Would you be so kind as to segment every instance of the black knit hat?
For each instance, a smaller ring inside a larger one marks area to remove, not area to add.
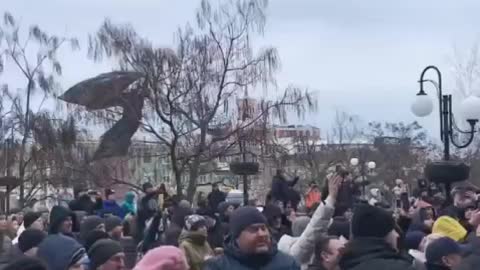
[[[111,232],[114,228],[118,226],[122,226],[122,219],[116,216],[112,216],[105,218],[105,227],[107,232]]]
[[[153,188],[153,185],[149,182],[147,182],[142,185],[142,189],[145,193],[147,189],[152,188]]]
[[[388,233],[394,230],[395,222],[393,216],[383,209],[366,204],[360,204],[355,207],[351,223],[351,229],[353,237],[376,237],[381,238],[385,237]]]
[[[92,245],[88,251],[88,256],[90,260],[91,266],[92,269],[96,269],[100,266],[106,263],[110,258],[119,253],[123,252],[122,248],[118,242],[110,239],[102,239],[97,241]]]
[[[26,229],[26,230],[22,232],[18,239],[18,246],[19,248],[23,253],[39,245],[47,235],[45,232],[37,229]]]
[[[41,213],[35,212],[27,212],[24,216],[23,222],[24,228],[28,228],[37,220],[41,217]]]
[[[46,270],[48,269],[44,262],[37,258],[33,257],[22,256],[8,264],[5,268],[2,269],[7,270]]]
[[[237,209],[231,214],[229,224],[231,236],[235,239],[240,235],[242,231],[251,225],[256,224],[267,224],[267,221],[265,217],[257,208],[249,206],[241,207]]]
[[[89,250],[92,245],[99,240],[104,239],[110,239],[110,238],[109,234],[103,231],[98,230],[94,230],[87,233],[84,246],[86,250]]]

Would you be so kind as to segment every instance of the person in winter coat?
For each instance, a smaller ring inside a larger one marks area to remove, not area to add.
[[[225,245],[224,255],[218,256],[207,261],[203,270],[254,270],[258,269],[267,270],[300,270],[300,266],[293,257],[282,252],[278,251],[277,247],[269,232],[266,219],[259,210],[254,207],[249,206],[236,209],[232,214],[230,218],[230,233]]]
[[[73,236],[72,232],[77,231],[76,228],[78,228],[75,214],[67,208],[60,206],[55,206],[51,209],[49,220],[50,222],[48,232],[50,234],[56,234],[60,233],[74,237]]]
[[[115,199],[115,191],[112,189],[106,189],[105,192],[105,200],[103,200],[103,205],[102,209],[98,212],[99,216],[104,217],[108,216],[109,215],[113,215],[122,218],[126,215],[126,213],[123,209],[123,208],[119,206]]]
[[[37,258],[29,257],[21,257],[16,259],[6,266],[3,270],[48,270],[47,265],[41,260]]]
[[[55,234],[47,236],[38,247],[37,256],[47,264],[48,269],[55,270],[65,269],[68,270],[83,270],[83,262],[88,259],[85,249],[76,241],[70,237],[60,234]]]
[[[480,269],[480,237],[478,233],[480,230],[480,212],[476,211],[470,218],[470,222],[475,230],[468,236],[467,241],[471,248],[471,252],[467,253],[458,269],[461,270],[469,270]]]
[[[24,216],[24,220],[23,220],[22,224],[17,233],[17,237],[12,240],[12,244],[14,244],[18,243],[18,239],[22,232],[27,229],[31,228],[40,230],[44,230],[44,224],[41,213],[37,212],[27,212]]]
[[[144,231],[146,227],[146,222],[152,218],[159,210],[158,198],[159,192],[154,188],[152,184],[147,182],[148,183],[144,183],[142,187],[145,194],[139,201],[137,204],[137,217],[136,224],[137,228],[136,237],[138,241],[142,240],[144,236]]]
[[[424,207],[426,208],[421,208],[417,210],[412,214],[411,221],[410,225],[408,229],[410,231],[420,231],[426,234],[430,234],[432,230],[432,229],[435,219],[433,208],[429,207]]]
[[[223,244],[226,233],[228,233],[228,229],[224,232],[224,228],[219,221],[219,217],[216,216],[214,212],[209,209],[200,210],[202,209],[197,209],[196,214],[201,216],[206,219],[207,229],[207,240],[212,249],[219,248],[223,248]]]
[[[314,258],[312,262],[307,269],[310,270],[334,270],[338,269],[338,264],[341,254],[346,242],[341,240],[336,237],[330,236],[321,236],[316,242],[315,247]]]
[[[21,253],[22,255],[29,256],[33,257],[36,256],[39,244],[47,237],[47,234],[43,231],[35,229],[27,229],[21,234],[19,238],[18,245],[16,246]]]
[[[188,265],[190,266],[190,270],[202,270],[205,261],[214,255],[213,251],[208,243],[207,238],[207,226],[205,218],[199,215],[194,214],[187,217],[185,221],[185,226],[179,238],[179,247],[184,253],[186,257]]]
[[[105,231],[105,220],[97,216],[87,216],[80,225],[79,242],[83,244],[85,243],[88,233],[94,230]]]
[[[442,216],[437,219],[433,225],[432,229],[432,233],[439,234],[443,236],[449,237],[455,241],[463,241],[467,235],[467,230],[455,219],[449,216]]]
[[[134,192],[132,191],[130,191],[125,194],[125,196],[124,201],[122,205],[123,212],[127,215],[129,214],[134,215],[136,214],[136,210],[135,201],[136,196]]]
[[[12,247],[12,241],[8,235],[8,230],[9,228],[7,218],[5,215],[0,215],[0,266],[4,266],[9,263],[11,259],[9,255],[11,251]]]
[[[425,253],[426,255],[426,261],[425,265],[427,270],[449,270],[458,269],[462,262],[462,254],[464,251],[460,245],[449,237],[442,237],[431,242],[428,246]]]
[[[338,177],[332,177],[329,180],[329,196],[325,201],[326,203],[319,206],[314,213],[311,219],[304,217],[299,217],[293,222],[292,229],[292,236],[287,235],[283,235],[278,243],[278,249],[294,257],[302,266],[302,268],[306,268],[311,261],[314,252],[316,240],[320,238],[321,236],[326,234],[329,224],[334,212],[334,206],[342,178]],[[301,221],[306,221],[306,226],[302,226],[302,229],[297,229],[298,225]]]
[[[275,176],[274,176],[272,180],[271,191],[271,199],[274,201],[279,201],[283,202],[283,205],[287,205],[291,198],[292,197],[290,188],[295,186],[299,179],[300,178],[296,177],[291,181],[287,181],[285,176],[283,170],[277,170],[277,172]]]
[[[284,217],[282,213],[282,209],[278,206],[273,204],[271,204],[264,207],[263,214],[266,218],[270,229],[271,231],[271,235],[276,242],[278,242],[283,235],[287,234],[291,234],[289,227],[284,225],[283,223]]]
[[[211,210],[215,211],[220,203],[225,201],[226,197],[226,194],[223,192],[219,190],[218,184],[214,183],[213,185],[212,183],[212,192],[208,194],[207,198],[208,200],[208,206]]]
[[[133,270],[190,270],[188,265],[184,254],[179,248],[172,246],[163,246],[151,250],[139,261]]]
[[[83,211],[90,215],[94,214],[95,203],[92,200],[89,194],[85,191],[80,191],[75,199],[69,202],[68,207],[73,211]]]
[[[164,242],[165,245],[178,246],[178,240],[183,228],[185,225],[185,218],[193,213],[191,208],[186,208],[178,206],[173,208],[172,218],[171,219],[170,224],[166,230],[165,229]]]
[[[155,248],[164,244],[164,239],[163,235],[164,231],[164,227],[162,225],[163,215],[160,211],[147,223],[147,227],[145,231],[145,235],[141,247],[141,251],[145,254],[151,249]],[[178,243],[178,237],[177,240]]]
[[[124,258],[125,260],[125,255],[119,243],[116,241],[109,239],[102,239],[97,241],[89,248],[88,253],[88,257],[90,261],[90,265],[89,270],[123,270],[125,267]]]
[[[123,234],[123,230],[122,219],[116,216],[111,216],[104,219],[105,225],[105,230],[113,240],[119,241],[122,238]]]
[[[397,243],[399,235],[395,230],[395,221],[391,214],[380,208],[366,204],[359,204],[354,210],[351,224],[352,238],[347,245],[339,264],[342,270],[367,270],[378,269],[401,270],[414,270],[409,260],[401,256],[397,250]]]

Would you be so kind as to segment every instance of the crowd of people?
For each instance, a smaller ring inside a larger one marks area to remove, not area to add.
[[[324,189],[312,184],[304,197],[294,190],[298,177],[290,181],[279,171],[272,181],[272,187],[263,206],[255,202],[243,206],[227,203],[225,194],[214,184],[208,197],[199,199],[195,205],[181,197],[169,195],[164,186],[156,188],[150,183],[143,184],[143,193],[138,196],[128,191],[122,204],[116,203],[114,190],[106,189],[102,195],[94,191],[79,192],[69,206],[55,206],[47,213],[29,211],[9,216],[0,216],[0,268],[10,270],[120,270],[124,269],[145,270],[328,270],[467,270],[480,269],[480,210],[477,206],[477,193],[473,188],[461,187],[453,189],[451,200],[441,194],[441,190],[423,184],[410,195],[400,181],[396,183],[390,203],[379,197],[379,190],[371,191],[372,200],[357,196],[355,184],[346,173],[335,172],[328,175]]]

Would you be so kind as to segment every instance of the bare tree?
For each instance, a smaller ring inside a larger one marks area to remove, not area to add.
[[[464,50],[454,46],[453,54],[450,58],[450,64],[452,67],[456,85],[455,91],[460,94],[463,99],[474,93],[472,91],[479,88],[480,84],[480,58],[479,41],[476,41],[469,50]]]
[[[35,114],[32,110],[31,102],[34,95],[39,94],[42,101],[41,105],[50,97],[54,97],[58,86],[56,83],[56,76],[62,75],[62,67],[56,56],[57,51],[63,46],[67,44],[71,45],[73,50],[79,47],[77,40],[50,35],[43,31],[37,26],[31,26],[28,32],[24,32],[11,14],[5,13],[3,17],[3,22],[0,27],[1,53],[1,70],[6,66],[14,68],[18,70],[25,80],[25,88],[13,92],[4,91],[4,95],[8,93],[9,100],[14,106],[12,113],[12,119],[17,120],[12,122],[12,128],[19,132],[21,138],[18,167],[18,176],[20,180],[20,201],[24,202],[25,196],[24,185],[26,169],[32,158],[28,156],[28,152],[27,145],[31,136],[31,130],[34,125],[32,120]],[[9,89],[6,85],[2,88]],[[37,111],[41,111],[41,107]]]
[[[300,114],[315,106],[310,96],[297,88],[291,87],[280,93],[279,99],[260,100],[257,113],[246,121],[242,120],[233,104],[249,89],[255,90],[262,86],[267,91],[275,86],[275,73],[279,67],[278,53],[274,47],[265,48],[256,53],[252,46],[253,35],[263,34],[266,19],[265,12],[267,1],[227,1],[217,5],[209,1],[202,1],[197,13],[197,22],[196,29],[188,26],[177,32],[178,45],[176,49],[155,48],[149,41],[138,36],[130,25],[114,25],[108,19],[91,39],[90,53],[96,60],[100,60],[105,56],[117,59],[121,69],[138,71],[144,74],[144,80],[137,85],[145,95],[146,99],[142,124],[144,130],[169,147],[169,153],[179,195],[183,193],[182,175],[188,171],[187,196],[192,199],[196,189],[196,182],[202,163],[210,161],[231,148],[235,143],[238,134],[262,120],[271,119],[286,120],[288,109],[294,109]],[[223,127],[222,132],[211,135],[212,131]],[[209,149],[215,149],[213,156]]]
[[[402,122],[397,123],[393,122],[369,122],[366,135],[374,146],[376,150],[374,154],[371,158],[378,161],[377,165],[378,178],[386,184],[391,183],[397,178],[401,178],[405,180],[413,180],[412,178],[419,176],[421,170],[427,161],[428,158],[426,150],[429,149],[429,143],[426,131],[416,122],[406,124]]]
[[[344,111],[336,110],[333,124],[332,129],[332,137],[327,138],[331,140],[333,139],[335,143],[339,145],[350,144],[357,140],[361,139],[363,130],[361,118],[357,116]]]

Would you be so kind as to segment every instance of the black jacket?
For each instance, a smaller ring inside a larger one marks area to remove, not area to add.
[[[287,181],[284,177],[280,175],[275,175],[272,180],[271,191],[271,196],[274,201],[281,201],[286,205],[288,201],[291,201],[292,197],[295,197],[291,194],[293,190],[292,187],[298,182],[299,178],[297,177],[294,178],[293,181]]]
[[[209,194],[208,195],[208,205],[210,209],[214,211],[217,210],[218,205],[226,199],[226,194],[223,192],[219,190],[214,190]]]
[[[146,221],[153,217],[156,213],[160,210],[158,204],[158,193],[150,193],[144,195],[139,201],[137,205],[138,206],[137,213],[137,228],[136,237],[138,242],[142,240],[144,236],[144,232],[146,224]]]
[[[193,213],[191,209],[176,207],[173,211],[170,226],[166,229],[164,239],[164,244],[167,245],[178,246],[178,239],[185,224],[185,218]]]
[[[69,217],[71,217],[72,221],[72,231],[76,233],[79,229],[77,220],[76,216],[73,212],[66,208],[61,206],[54,206],[51,211],[50,214],[50,218],[49,216],[50,223],[48,231],[49,234],[55,234],[59,233],[59,230],[62,223]]]
[[[260,270],[300,270],[300,265],[289,255],[277,250],[276,244],[268,254],[258,255],[249,255],[242,253],[236,245],[234,240],[229,240],[226,245],[223,256],[216,257],[207,261],[204,266],[203,270]]]
[[[207,240],[211,248],[222,248],[223,246],[224,240],[226,236],[228,233],[228,229],[226,230],[225,226],[218,220],[220,219],[216,219],[216,221],[215,225],[211,228],[209,228],[208,233]]]
[[[385,270],[383,269],[392,270],[415,270],[410,261],[399,254],[392,248],[381,238],[358,238],[349,242],[347,246],[344,254],[340,262],[340,268],[343,270]]]
[[[88,215],[90,215],[94,214],[95,203],[90,199],[89,195],[83,195],[78,198],[72,201],[68,204],[69,208],[73,211],[84,211],[88,213]]]

